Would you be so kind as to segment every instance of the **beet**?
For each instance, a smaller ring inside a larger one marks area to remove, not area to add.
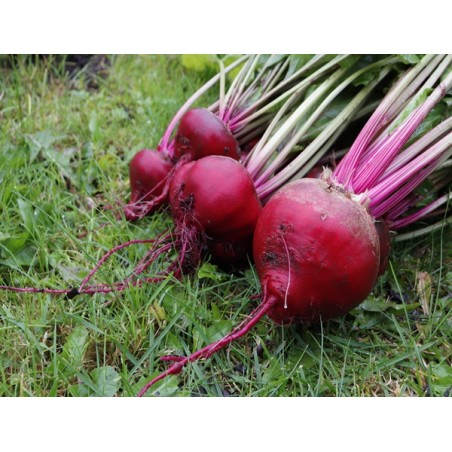
[[[183,156],[187,156],[187,160],[196,160],[210,155],[227,156],[239,161],[240,150],[236,140],[223,121],[206,109],[202,108],[196,108],[188,111],[181,119],[175,139],[175,147],[174,158],[177,160]]]
[[[173,217],[180,234],[193,229],[198,237],[202,232],[204,244],[213,253],[213,257],[223,262],[228,260],[236,261],[240,259],[252,243],[252,235],[261,210],[261,204],[257,196],[253,182],[245,168],[238,162],[228,157],[216,156],[210,156],[185,164],[177,169],[172,179],[169,191],[169,198]]]
[[[316,179],[301,179],[285,186],[273,196],[264,208],[256,226],[253,248],[255,264],[262,286],[266,285],[269,295],[273,295],[279,300],[269,312],[269,316],[278,323],[290,323],[294,321],[312,322],[331,318],[345,314],[364,300],[372,290],[378,274],[380,255],[378,238],[373,220],[364,207],[322,180]]]
[[[133,220],[141,218],[143,208],[148,213],[152,212],[166,201],[165,189],[167,181],[173,168],[173,164],[165,158],[163,154],[155,150],[143,149],[135,154],[130,163],[129,168],[129,175],[131,187],[131,195],[129,204],[124,209],[125,215],[128,220]],[[162,198],[161,202],[158,201]]]
[[[130,163],[129,170],[129,174],[131,186],[131,202],[148,201],[162,194],[163,190],[164,182],[173,166],[161,153],[155,150],[143,149],[135,154]]]

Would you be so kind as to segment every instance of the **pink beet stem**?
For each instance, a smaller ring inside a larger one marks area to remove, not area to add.
[[[417,108],[392,134],[379,148],[374,151],[368,161],[359,165],[351,181],[353,189],[355,193],[360,193],[372,187],[378,180],[392,162],[396,155],[409,139],[431,110],[443,97],[447,91],[446,83],[441,83],[422,105]]]
[[[452,129],[452,117],[442,122],[423,136],[397,156],[381,177],[378,182],[379,183],[386,178],[405,165],[411,160],[417,156],[427,148]]]
[[[179,362],[183,360],[185,358],[182,356],[172,355],[166,355],[168,356],[163,356],[159,359],[162,361],[171,362]]]
[[[397,184],[398,188],[385,197],[379,197],[379,199],[372,198],[368,209],[375,218],[380,218],[401,202],[405,198],[410,195],[435,168],[436,166],[435,161],[425,168],[415,174],[412,179],[408,181],[405,185]]]
[[[404,198],[401,202],[400,202],[392,208],[390,210],[385,216],[385,218],[390,224],[402,215],[407,211],[413,206],[424,199],[424,197],[419,195],[412,194]]]
[[[231,86],[231,90],[225,99],[223,106],[220,110],[219,118],[226,124],[230,121],[230,117],[235,108],[238,101],[249,78],[250,73],[256,65],[259,59],[259,54],[248,60],[241,71],[234,81],[235,86]]]
[[[378,184],[374,186],[368,191],[368,195],[371,200],[370,209],[373,215],[377,217],[382,215],[401,201],[403,192],[407,195],[406,187],[411,186],[413,190],[433,171],[450,155],[452,143],[452,131],[428,150],[411,161]],[[406,184],[402,189],[399,188]]]
[[[410,69],[392,88],[381,102],[357,137],[346,156],[341,161],[334,172],[334,178],[344,185],[348,190],[352,190],[352,178],[360,161],[371,144],[384,127],[394,120],[394,116],[397,112],[401,104],[400,99],[404,99],[404,94],[408,88],[412,88],[418,84],[419,79],[423,79],[423,70],[431,61],[435,57],[432,55],[426,55],[420,63]]]
[[[189,363],[202,359],[208,358],[235,340],[248,333],[252,328],[271,308],[278,300],[273,297],[266,298],[265,290],[263,296],[263,301],[237,326],[228,334],[221,339],[206,346],[191,355],[184,357],[176,357],[170,356],[163,359],[167,361],[175,361],[168,369],[160,374],[145,385],[136,396],[141,397],[156,383],[169,375],[175,375],[181,372],[184,366]]]
[[[451,198],[450,194],[446,194],[428,205],[412,214],[400,219],[393,222],[390,229],[396,230],[407,226],[425,217],[436,209],[450,200]]]
[[[373,151],[381,145],[392,133],[398,121],[396,116],[402,111],[405,105],[407,106],[417,98],[422,94],[422,91],[433,86],[450,63],[450,56],[444,58],[444,55],[438,55],[429,63],[417,77],[408,90],[407,88],[393,105],[393,107],[389,110],[388,115],[395,118],[389,126],[383,131],[379,135],[364,152],[362,156],[368,158],[373,152]],[[431,71],[434,66],[439,63],[441,62],[435,71],[430,76],[427,81],[423,83],[426,77]],[[417,94],[413,95],[417,89],[421,90]],[[365,158],[360,161],[365,162]]]

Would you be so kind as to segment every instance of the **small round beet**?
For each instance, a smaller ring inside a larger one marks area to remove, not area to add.
[[[227,156],[239,161],[240,150],[237,141],[224,123],[216,116],[204,108],[196,108],[188,111],[182,118],[179,125],[175,139],[175,145],[174,158],[177,160],[183,156],[188,160],[196,160],[210,155]]]
[[[155,150],[143,149],[135,154],[130,163],[129,168],[129,173],[131,188],[131,196],[130,203],[149,201],[156,197],[160,196],[163,192],[165,181],[173,167],[172,163],[164,158],[163,154]]]

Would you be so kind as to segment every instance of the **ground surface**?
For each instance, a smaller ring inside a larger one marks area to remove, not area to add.
[[[64,61],[47,59],[30,62],[20,57],[13,62],[0,59],[0,284],[59,288],[76,286],[103,253],[123,241],[154,236],[171,224],[165,212],[132,224],[114,220],[113,213],[96,207],[116,204],[128,199],[128,161],[139,148],[155,146],[175,111],[207,75],[184,71],[178,57],[142,56],[120,56],[103,64],[68,72]],[[154,388],[149,394],[171,395],[252,396],[449,395],[452,388],[452,250],[450,228],[429,236],[400,244],[392,251],[390,268],[365,303],[344,318],[317,326],[282,328],[265,319],[247,336],[207,361],[194,364]],[[81,296],[70,300],[53,295],[0,293],[0,396],[134,395],[143,384],[165,367],[158,358],[166,353],[187,354],[227,332],[250,311],[259,288],[253,269],[231,275],[205,264],[197,275],[181,282],[171,280],[114,295]],[[139,260],[146,248],[138,245],[114,257],[97,276],[97,282],[110,283],[127,275],[127,269]],[[431,281],[431,292],[422,291],[420,281]]]

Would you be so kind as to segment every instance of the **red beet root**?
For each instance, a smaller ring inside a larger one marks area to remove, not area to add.
[[[294,321],[311,322],[343,315],[363,301],[369,294],[377,278],[380,260],[379,243],[373,220],[365,208],[324,181],[317,179],[301,179],[286,186],[274,195],[264,208],[256,226],[253,249],[257,271],[262,285],[266,285],[269,295],[275,296],[279,300],[269,312],[269,316],[278,323],[290,323]]]
[[[214,260],[226,264],[233,264],[244,258],[251,247],[253,233],[261,208],[254,185],[246,169],[238,162],[228,157],[216,156],[209,156],[196,161],[186,163],[184,159],[179,160],[171,170],[163,194],[168,193],[175,226],[173,232],[166,232],[155,240],[146,240],[154,244],[127,278],[111,286],[99,285],[87,285],[104,261],[115,252],[135,242],[130,242],[118,247],[106,254],[82,283],[83,291],[88,293],[121,291],[131,286],[138,286],[148,282],[160,282],[171,274],[177,279],[197,269],[204,254],[210,252]],[[149,278],[143,275],[160,256],[164,256],[167,265],[162,267]],[[171,258],[170,250],[175,250],[178,254],[177,258]]]
[[[204,108],[197,108],[188,111],[181,119],[175,139],[175,148],[174,157],[176,160],[184,156],[189,160],[196,160],[210,155],[227,156],[239,161],[240,150],[236,140],[223,122],[216,116]]]
[[[172,163],[164,158],[163,153],[153,150],[143,149],[135,154],[130,163],[129,168],[129,173],[131,188],[131,195],[130,202],[124,209],[127,220],[141,218],[143,209],[147,214],[166,202],[165,186],[173,167]]]
[[[204,245],[208,246],[213,253],[213,257],[222,260],[230,258],[236,260],[241,257],[236,252],[224,251],[226,245],[229,250],[236,245],[237,249],[247,250],[247,243],[251,244],[254,229],[261,210],[261,204],[257,196],[253,182],[245,168],[239,163],[231,158],[218,156],[211,156],[185,164],[177,169],[170,184],[169,198],[173,216],[178,229],[186,232],[191,229],[201,232],[204,236]]]
[[[144,201],[148,201],[159,195],[163,192],[163,182],[167,177],[173,166],[159,151],[144,149],[135,154],[130,163],[129,172],[131,187],[131,202]]]
[[[236,140],[223,122],[217,116],[202,108],[189,110],[182,118],[174,142],[174,151],[173,158],[177,166],[181,166],[189,161],[197,160],[210,155],[225,156],[239,160],[240,149]],[[174,165],[165,157],[165,153],[152,150],[142,150],[135,155],[130,164],[129,172],[132,191],[130,203],[124,208],[126,219],[131,220],[136,220],[155,210],[167,201],[169,184],[172,177]]]

